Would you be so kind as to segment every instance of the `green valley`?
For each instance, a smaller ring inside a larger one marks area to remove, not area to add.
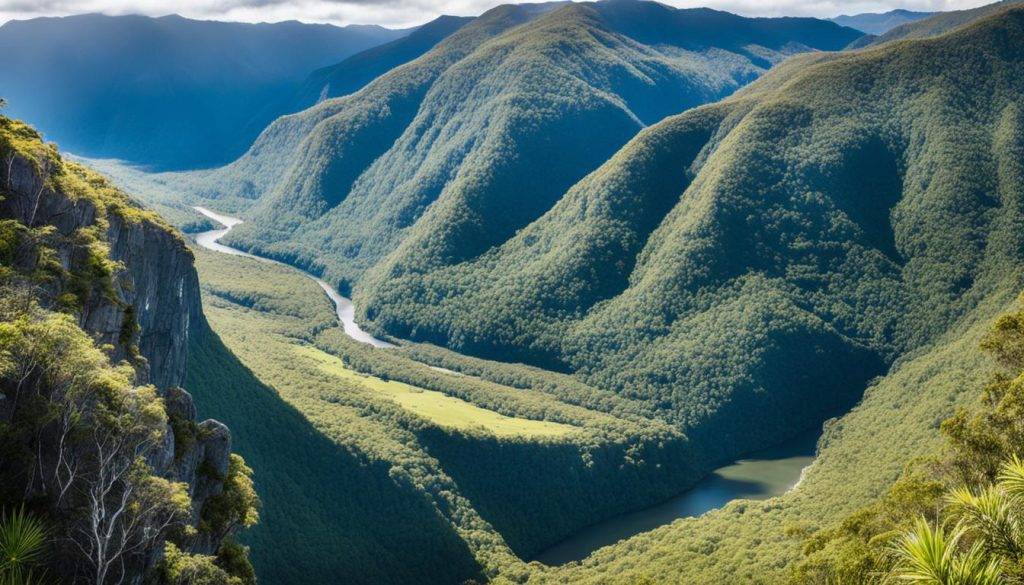
[[[926,15],[883,1],[887,12],[831,18],[819,4],[799,9],[822,17],[756,17],[637,0],[496,5],[476,16],[439,16],[411,29],[354,28],[381,41],[308,70],[289,70],[291,110],[266,126],[244,154],[222,167],[165,172],[112,160],[66,157],[23,122],[0,116],[0,375],[0,585],[31,585],[22,568],[46,569],[55,583],[158,585],[428,584],[453,585],[849,584],[1008,585],[1024,582],[1024,127],[1024,4],[1012,0]],[[125,517],[143,519],[123,532],[82,529],[116,499]],[[10,526],[34,528],[47,524],[26,562],[6,539]],[[95,491],[108,468],[106,436],[125,446],[116,489]],[[245,15],[299,10],[297,2],[247,4]],[[96,561],[111,538],[125,544],[118,562]],[[338,3],[340,9],[397,15],[378,5]],[[220,48],[224,62],[247,62],[242,48]]]
[[[685,438],[667,424],[632,413],[618,397],[583,387],[569,377],[555,378],[541,370],[465,359],[439,348],[411,345],[383,351],[352,340],[337,327],[331,303],[315,282],[294,269],[277,264],[196,249],[197,265],[203,284],[205,311],[214,334],[247,370],[251,382],[238,386],[235,392],[268,392],[279,401],[274,410],[293,410],[311,426],[315,435],[349,453],[338,464],[353,456],[386,467],[400,494],[428,493],[427,509],[438,515],[438,529],[461,537],[462,546],[432,540],[431,546],[451,546],[451,554],[466,545],[485,576],[527,570],[519,557],[527,557],[587,524],[673,495],[699,479],[699,470]],[[316,548],[295,552],[308,567],[345,567],[352,582],[398,582],[412,564],[390,570],[375,564],[363,566],[356,561],[357,550],[306,561]],[[198,399],[219,405],[212,412],[236,429],[266,425],[236,411],[224,399],[213,396],[224,388],[208,386],[199,375],[193,385]],[[295,486],[268,466],[270,477],[257,478],[256,488],[264,494],[267,509],[292,510]],[[239,449],[254,465],[277,458],[278,444],[242,438]],[[252,557],[257,570],[283,583],[308,576],[284,576],[271,568],[266,546],[255,546]],[[276,523],[267,511],[264,522],[253,530],[253,544],[289,528]],[[351,523],[353,511],[321,510],[321,523]],[[400,555],[402,549],[389,541],[376,541],[374,547]],[[368,506],[363,522],[376,523],[379,504]],[[453,375],[451,368],[426,364],[453,366],[473,375]],[[436,582],[449,582],[445,571],[437,573]],[[395,503],[401,514],[420,514]],[[637,481],[650,486],[637,492]],[[578,405],[583,397],[592,405]]]

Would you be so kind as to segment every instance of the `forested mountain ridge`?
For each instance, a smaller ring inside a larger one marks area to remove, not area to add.
[[[256,522],[258,502],[245,461],[232,453],[230,429],[215,420],[198,421],[192,397],[178,386],[185,382],[188,340],[203,321],[193,257],[179,234],[93,172],[63,159],[53,144],[44,144],[34,128],[0,115],[0,149],[5,173],[0,182],[0,353],[0,503],[3,507],[4,561],[0,573],[5,582],[21,583],[44,577],[70,583],[177,582],[184,565],[190,573],[237,585],[256,583],[245,548],[233,542],[235,532]],[[18,549],[16,532],[26,527],[10,515],[15,510],[39,526],[39,541]]]
[[[193,168],[225,163],[241,155],[263,128],[276,117],[286,113],[289,100],[309,72],[407,33],[374,26],[341,27],[288,22],[269,24],[249,24],[190,20],[174,15],[159,17],[86,15],[13,21],[0,25],[0,50],[5,56],[0,83],[11,113],[30,122],[74,153],[95,158],[114,158],[157,168]]]
[[[484,14],[417,59],[384,75],[354,95],[326,102],[271,125],[245,157],[226,168],[186,179],[192,193],[231,202],[241,197],[260,199],[247,214],[251,220],[229,236],[231,242],[320,271],[346,289],[368,268],[407,239],[432,242],[422,251],[434,261],[478,254],[546,211],[560,192],[601,163],[640,129],[668,115],[731,93],[789,54],[814,48],[838,49],[859,33],[814,19],[748,19],[707,9],[679,10],[650,2],[619,1],[542,7],[502,6]],[[452,238],[430,240],[437,223],[453,223]]]
[[[831,537],[860,547],[862,533],[849,538],[843,518],[886,491],[908,461],[933,450],[941,421],[973,397],[991,367],[975,350],[993,317],[1010,307],[1024,284],[1021,267],[1024,128],[1018,111],[1023,79],[1024,13],[1004,7],[993,17],[936,38],[907,40],[854,52],[794,56],[728,99],[654,123],[512,234],[486,233],[499,243],[479,253],[445,249],[479,226],[435,200],[395,249],[353,282],[360,324],[402,338],[398,347],[377,351],[344,336],[316,284],[286,267],[198,251],[209,315],[237,360],[206,338],[194,358],[216,375],[194,378],[200,395],[245,428],[247,454],[268,468],[278,515],[252,543],[267,574],[296,580],[331,580],[340,566],[352,582],[406,582],[422,572],[442,583],[482,577],[498,583],[781,583],[802,557],[812,564],[834,551]],[[354,134],[319,132],[358,128],[359,117],[416,120],[435,93],[462,97],[445,67],[466,74],[465,59],[505,66],[486,51],[515,55],[515,40],[538,39],[536,64],[546,71],[560,48],[537,32],[612,40],[625,21],[609,12],[524,14],[514,7],[463,27],[424,56],[399,68],[409,77],[385,75],[358,93],[280,120],[230,172],[161,176],[168,188],[187,180],[193,202],[229,206],[262,223],[271,212],[300,230],[318,224],[323,230],[307,243],[282,240],[273,245],[279,257],[340,275],[352,259],[315,245],[361,226],[285,217],[287,197],[264,209],[252,203],[310,151],[305,136],[317,134],[324,164],[355,155],[413,161],[419,138],[401,142],[407,153],[346,151]],[[698,518],[681,518],[557,568],[523,562],[541,547],[591,521],[664,498],[716,462],[818,425],[842,408],[846,414],[826,422],[816,458],[792,490],[768,501],[738,500]],[[395,383],[421,398],[434,393],[526,422],[576,426],[562,437],[498,436],[483,424],[467,429],[420,415],[387,398]],[[358,179],[307,173],[303,204],[324,205],[323,194],[346,201],[354,193],[319,188]],[[460,355],[419,341],[443,344],[466,353],[566,370],[569,374]],[[493,212],[463,184],[463,211]],[[292,474],[308,456],[315,463],[302,483]],[[299,575],[280,569],[296,558],[310,571]],[[421,123],[425,135],[464,130]],[[438,49],[458,40],[466,51],[457,57]],[[317,497],[334,486],[348,498]],[[635,44],[612,44],[630,59]],[[414,122],[391,129],[399,141]],[[262,228],[239,232],[244,243]],[[327,122],[353,103],[341,122]],[[532,163],[520,172],[544,172]]]
[[[818,422],[833,409],[856,402],[867,381],[901,356],[934,340],[990,293],[1020,278],[1019,185],[1014,152],[1021,137],[1016,98],[1022,88],[1021,9],[1007,9],[993,18],[940,38],[821,58],[781,68],[729,100],[668,119],[643,133],[603,166],[570,190],[553,209],[501,246],[473,260],[446,267],[409,261],[404,246],[372,269],[356,292],[356,303],[367,320],[397,336],[434,342],[472,353],[565,367],[587,382],[656,406],[710,449],[736,453]]]

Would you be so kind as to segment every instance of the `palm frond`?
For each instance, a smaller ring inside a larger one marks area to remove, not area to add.
[[[986,552],[980,543],[975,543],[972,547],[962,554],[958,555],[954,560],[951,574],[950,585],[1000,585],[1005,582],[1002,575],[1000,558]]]
[[[32,579],[31,569],[43,560],[44,548],[47,537],[46,527],[40,519],[26,512],[23,507],[0,516],[0,574],[5,580],[10,579],[15,583],[24,583]]]
[[[1014,502],[1001,487],[990,486],[981,490],[976,494],[965,488],[954,489],[947,498],[953,514],[959,521],[960,526],[977,536],[981,541],[988,553],[1017,558],[1021,552],[1024,540]]]
[[[998,478],[998,484],[1003,491],[1010,497],[1019,502],[1024,501],[1024,464],[1015,453],[1011,458],[1002,465]]]
[[[955,569],[954,564],[958,542],[963,535],[962,529],[956,529],[948,536],[941,525],[934,528],[923,518],[919,518],[912,529],[902,534],[896,541],[893,552],[897,562],[892,576],[899,581],[929,585],[951,585],[950,579]]]

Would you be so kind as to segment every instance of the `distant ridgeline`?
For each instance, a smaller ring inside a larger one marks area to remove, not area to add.
[[[640,401],[678,424],[705,449],[728,456],[795,433],[859,399],[867,382],[902,356],[934,342],[993,293],[1018,290],[1023,260],[1019,222],[1022,70],[1020,23],[1024,10],[1011,8],[970,28],[940,38],[858,52],[795,58],[729,100],[668,119],[645,131],[596,171],[567,191],[549,211],[498,246],[474,248],[471,229],[448,217],[420,240],[417,224],[402,244],[360,279],[354,300],[366,319],[384,331],[485,356],[500,356],[572,371],[582,380]],[[444,217],[439,199],[423,221]]]
[[[233,542],[235,531],[256,521],[258,503],[245,462],[231,451],[231,431],[216,420],[197,421],[193,399],[183,389],[189,336],[204,321],[193,258],[180,235],[92,171],[66,161],[29,126],[0,115],[0,391],[0,530],[4,549],[0,577],[3,583],[35,583],[40,578],[67,583],[179,583],[179,574],[201,575],[212,583],[254,584],[246,548]]]
[[[852,15],[843,15],[830,19],[835,23],[862,31],[871,35],[882,35],[899,26],[929,17],[934,13],[920,12],[899,9],[883,13],[868,13]]]
[[[92,157],[121,159],[156,168],[193,168],[223,164],[239,156],[270,121],[290,111],[289,104],[305,77],[318,68],[330,65],[360,51],[396,39],[407,33],[374,26],[339,27],[298,23],[252,24],[199,21],[179,17],[109,16],[92,14],[9,22],[0,27],[0,51],[6,63],[0,71],[0,95],[9,101],[9,113],[30,122],[71,153]]]

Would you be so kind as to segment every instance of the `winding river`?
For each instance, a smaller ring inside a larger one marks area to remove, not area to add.
[[[315,281],[335,305],[337,317],[342,326],[345,333],[354,340],[380,348],[392,348],[397,346],[386,341],[376,338],[362,330],[355,321],[355,309],[351,300],[339,294],[336,290],[321,279],[307,272],[301,271],[307,276]],[[232,255],[240,256],[287,266],[286,264],[254,255],[219,243],[219,239],[228,233],[235,226],[241,224],[243,220],[218,213],[202,207],[194,207],[194,209],[208,218],[225,227],[200,233],[195,236],[196,244],[208,249]]]
[[[734,499],[762,500],[788,492],[799,483],[803,471],[813,460],[819,432],[805,434],[786,444],[752,454],[715,470],[689,490],[663,503],[641,510],[614,517],[581,530],[565,540],[543,551],[533,559],[547,565],[559,565],[585,558],[597,549],[672,522],[679,518],[694,517],[722,507]],[[346,334],[355,340],[381,348],[396,347],[365,332],[354,322],[354,306],[351,300],[341,295],[321,279],[304,272],[320,286],[335,305],[338,318]],[[217,241],[243,220],[221,214],[202,207],[194,207],[198,212],[225,227],[195,235],[197,245],[215,251],[285,265],[279,262],[250,254],[222,244]]]

